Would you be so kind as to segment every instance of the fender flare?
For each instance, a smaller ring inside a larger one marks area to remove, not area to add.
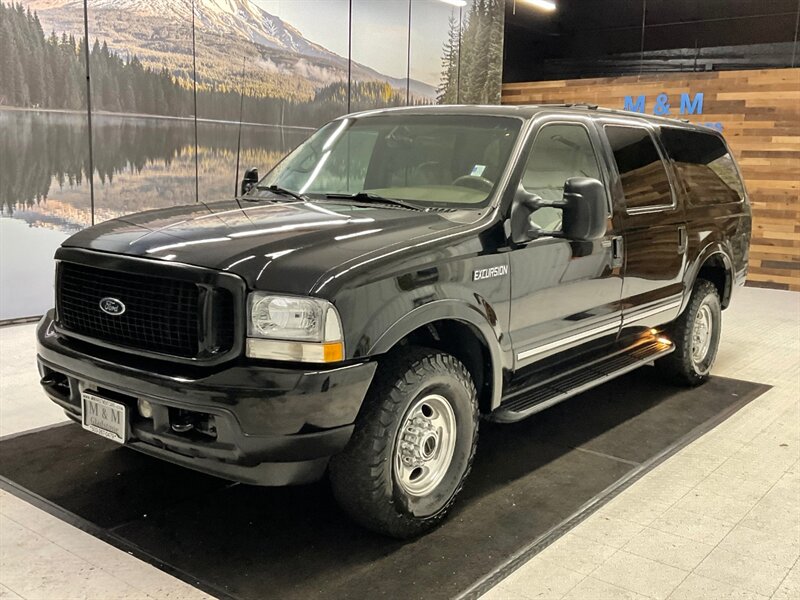
[[[728,251],[722,243],[716,241],[707,245],[698,255],[698,257],[685,280],[687,293],[685,295],[681,309],[681,314],[688,303],[691,295],[691,291],[702,268],[712,257],[719,255],[722,259],[726,272],[726,280],[724,293],[721,299],[723,306],[727,306],[732,292],[734,274],[733,269],[733,262]]]
[[[502,397],[504,353],[500,345],[498,333],[478,306],[474,306],[462,300],[451,300],[436,300],[413,309],[394,323],[377,339],[369,350],[369,355],[386,353],[411,332],[427,324],[443,320],[459,321],[472,327],[476,332],[482,345],[488,350],[492,380],[491,400],[490,405],[492,410],[499,405]]]

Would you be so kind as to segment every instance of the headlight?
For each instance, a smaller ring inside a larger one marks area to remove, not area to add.
[[[325,300],[309,297],[279,296],[255,291],[248,298],[248,335],[246,352],[248,356],[256,358],[324,363],[344,360],[344,348],[341,324],[337,311],[331,303]]]

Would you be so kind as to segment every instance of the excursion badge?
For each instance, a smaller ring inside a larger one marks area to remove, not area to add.
[[[473,275],[473,281],[474,281],[508,275],[509,265],[500,265],[498,266],[474,270]]]

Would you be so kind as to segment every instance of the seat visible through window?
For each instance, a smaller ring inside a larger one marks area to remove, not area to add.
[[[600,179],[600,172],[596,157],[587,131],[583,125],[556,123],[543,126],[535,138],[522,179],[524,189],[548,201],[556,201],[562,199],[565,180],[574,177],[588,177]],[[562,213],[561,208],[543,207],[534,212],[531,216],[532,225],[544,230],[559,231],[562,227],[561,219]]]

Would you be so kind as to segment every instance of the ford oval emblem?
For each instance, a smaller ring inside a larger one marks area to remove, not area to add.
[[[126,306],[121,300],[111,297],[105,297],[100,300],[99,305],[100,309],[105,313],[112,316],[118,316],[123,314],[126,310]]]

